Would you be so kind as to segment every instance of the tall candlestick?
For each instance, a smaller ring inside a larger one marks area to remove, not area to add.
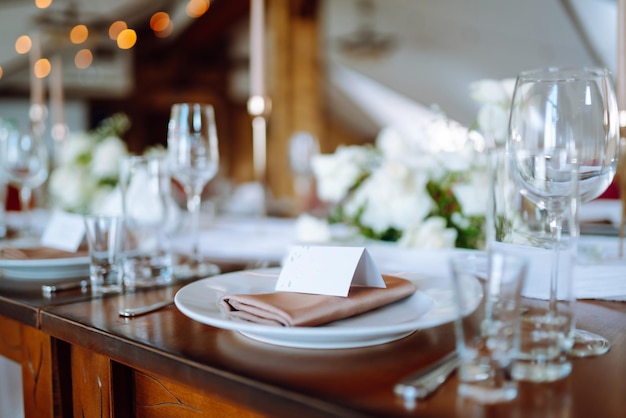
[[[49,81],[50,85],[49,89],[50,93],[51,112],[52,124],[51,132],[52,138],[56,141],[60,141],[64,139],[67,133],[67,129],[64,118],[64,101],[62,57],[58,54],[52,58],[50,78]]]
[[[250,7],[250,88],[251,97],[258,96],[265,97],[265,78],[264,37],[264,0],[251,0]]]
[[[34,32],[31,37],[32,43],[29,55],[30,63],[30,68],[31,100],[29,112],[29,116],[31,123],[31,129],[33,134],[41,136],[44,132],[44,120],[46,116],[46,109],[44,103],[44,80],[36,76],[35,67],[38,61],[42,58],[40,34],[38,32]]]

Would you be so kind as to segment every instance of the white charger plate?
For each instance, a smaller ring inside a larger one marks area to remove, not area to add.
[[[252,339],[276,345],[303,348],[332,349],[370,346],[386,343],[406,337],[419,329],[425,329],[453,321],[456,314],[452,291],[446,278],[430,277],[413,273],[393,274],[413,281],[418,289],[411,297],[366,313],[318,327],[283,327],[257,324],[234,318],[220,309],[220,300],[225,294],[242,293],[256,294],[273,291],[280,269],[271,269],[242,271],[220,275],[190,283],[178,291],[175,297],[175,303],[178,309],[188,317],[201,323],[219,328],[236,331]],[[477,279],[469,279],[465,285],[471,308],[466,314],[472,312],[478,305],[482,297],[482,287]]]
[[[82,257],[57,258],[53,259],[38,259],[18,260],[0,259],[0,268],[3,277],[11,279],[30,280],[61,280],[65,279],[89,276],[89,266],[90,260],[88,256]]]

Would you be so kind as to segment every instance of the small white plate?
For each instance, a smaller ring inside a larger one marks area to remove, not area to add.
[[[256,324],[234,318],[220,309],[220,300],[225,294],[242,293],[259,293],[272,292],[280,271],[279,269],[265,269],[235,272],[200,280],[189,284],[178,291],[175,297],[175,304],[181,312],[192,319],[205,324],[224,329],[237,331],[251,339],[277,345],[304,348],[333,349],[371,346],[385,343],[406,337],[416,330],[437,326],[454,320],[455,312],[452,291],[445,278],[431,277],[410,273],[394,274],[413,281],[418,289],[411,297],[366,313],[318,327],[283,327]],[[482,297],[482,288],[477,279],[471,279],[466,285],[467,293],[473,303],[470,312],[477,307]]]
[[[89,277],[89,266],[90,260],[88,256],[82,257],[72,257],[66,258],[44,259],[14,260],[0,259],[0,269],[2,272],[2,276],[10,279],[31,280],[61,280],[70,278],[85,277]]]

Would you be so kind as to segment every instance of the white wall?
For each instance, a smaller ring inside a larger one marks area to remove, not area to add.
[[[354,0],[326,0],[323,4],[323,43],[328,66],[339,63],[363,74],[396,91],[401,93],[426,106],[437,104],[452,118],[468,126],[473,122],[478,107],[469,96],[469,83],[486,78],[502,79],[516,76],[520,71],[537,67],[601,65],[615,71],[612,51],[616,51],[615,1],[602,0],[572,0],[575,4],[574,10],[585,10],[578,17],[585,20],[582,26],[592,31],[589,37],[594,45],[603,47],[597,52],[603,62],[595,62],[578,33],[561,0],[372,0],[375,6],[373,24],[376,31],[394,36],[397,46],[388,55],[375,59],[359,59],[343,55],[338,46],[338,40],[354,31],[359,23]],[[340,113],[343,104],[337,102],[332,111]]]

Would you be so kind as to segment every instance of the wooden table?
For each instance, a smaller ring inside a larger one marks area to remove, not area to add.
[[[133,417],[349,417],[353,416],[504,417],[623,417],[626,410],[626,303],[597,302],[578,302],[579,327],[605,335],[612,343],[612,350],[604,356],[574,360],[574,370],[568,378],[549,384],[521,384],[519,397],[514,402],[493,406],[479,406],[456,397],[457,382],[455,375],[431,398],[412,405],[395,396],[392,387],[400,378],[433,362],[454,348],[454,337],[450,324],[418,332],[396,342],[365,348],[333,350],[298,349],[275,346],[253,341],[237,333],[206,326],[187,318],[173,306],[151,314],[131,319],[123,319],[116,314],[119,308],[173,296],[180,285],[137,293],[92,299],[89,294],[73,291],[45,298],[35,291],[22,291],[0,288],[0,354],[21,364],[26,416],[31,417]]]

